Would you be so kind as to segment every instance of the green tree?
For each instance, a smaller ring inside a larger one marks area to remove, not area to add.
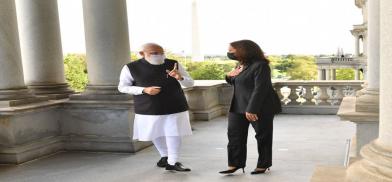
[[[238,63],[237,61],[229,60],[224,56],[210,56],[205,61],[197,62],[191,61],[191,57],[179,55],[166,51],[166,57],[172,59],[179,61],[193,78],[196,80],[219,80],[224,79],[226,73],[232,70]],[[287,56],[272,55],[274,56],[268,56],[273,78],[288,78],[292,80],[311,80],[316,78],[317,72],[315,62],[315,58],[311,56],[285,55]],[[66,76],[67,81],[72,88],[77,91],[83,91],[85,88],[88,81],[87,77],[86,60],[85,55],[77,54],[67,54],[64,60]],[[337,74],[338,79],[352,79],[353,74],[345,73],[348,71],[339,71],[338,69]],[[138,60],[137,53],[131,51],[130,56],[130,60]]]
[[[137,55],[139,54],[135,52],[131,52],[130,55],[131,62],[132,61],[134,61],[139,59]]]
[[[272,55],[271,55],[266,58],[270,61],[270,66],[272,73],[272,78],[276,78],[280,79],[286,77],[286,70],[288,69],[284,68],[287,66],[280,65],[283,63],[282,58],[282,56]]]
[[[287,58],[283,58],[281,57],[276,63],[275,68],[281,71],[282,72],[287,72],[288,70],[289,69],[293,67],[294,65],[294,60],[292,59]]]
[[[314,57],[306,56],[294,56],[290,59],[292,60],[292,64],[291,66],[287,68],[287,75],[290,76],[290,80],[315,80],[317,77],[317,67],[315,63],[315,59]]]
[[[221,65],[219,65],[213,62],[209,62],[205,61],[206,62],[196,62],[192,63],[191,69],[193,69],[190,73],[191,77],[196,80],[220,80],[224,79],[225,72]]]
[[[337,69],[336,72],[336,79],[339,80],[354,80],[354,74],[355,74],[353,69],[348,68],[346,69]]]
[[[64,60],[65,74],[67,83],[69,84],[72,89],[79,92],[84,90],[88,82],[87,74],[86,59],[85,55],[79,54],[69,54],[65,56]]]
[[[311,80],[316,79],[317,73],[317,67],[315,63],[315,59],[314,56],[294,55],[287,55],[279,56],[273,55],[275,56],[267,56],[270,61],[270,62],[272,73],[273,78],[284,78],[292,80]]]
[[[167,58],[177,60],[187,71],[192,77],[193,79],[198,80],[219,80],[223,79],[227,72],[231,71],[235,66],[238,62],[230,60],[220,57],[213,57],[206,59],[203,61],[199,61],[197,62],[191,61],[191,57],[187,56],[183,56],[172,53],[166,50],[165,54]]]

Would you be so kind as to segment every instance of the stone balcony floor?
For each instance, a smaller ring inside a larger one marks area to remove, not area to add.
[[[120,182],[165,181],[205,182],[216,181],[229,181],[298,182],[309,181],[316,166],[323,165],[342,166],[345,158],[347,140],[355,134],[355,125],[351,123],[340,121],[337,116],[329,115],[282,115],[275,117],[274,130],[273,165],[269,173],[254,176],[249,174],[256,164],[257,157],[256,144],[251,126],[248,141],[248,159],[246,173],[238,172],[231,176],[218,175],[218,171],[225,169],[227,164],[226,146],[227,142],[226,132],[227,118],[221,117],[208,122],[193,122],[194,135],[184,138],[182,150],[181,162],[193,169],[191,173],[176,173],[168,172],[163,169],[154,166],[159,157],[154,147],[149,147],[135,154],[103,153],[73,152],[63,152],[16,166],[0,165],[0,182],[82,182],[96,182],[100,181],[105,182],[116,181]]]

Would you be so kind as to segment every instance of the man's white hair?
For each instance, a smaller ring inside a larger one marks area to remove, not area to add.
[[[163,49],[164,48],[160,45],[159,44],[150,42],[151,43],[146,43],[141,46],[140,51],[144,51],[146,48],[151,47],[159,47]]]

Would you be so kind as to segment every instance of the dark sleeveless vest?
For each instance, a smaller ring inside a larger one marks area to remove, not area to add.
[[[141,94],[143,95],[134,95],[134,105],[136,114],[151,115],[164,115],[182,112],[188,110],[188,105],[183,91],[179,82],[174,78],[167,75],[166,70],[171,70],[174,68],[174,64],[178,61],[167,59],[165,59],[164,64],[160,65],[153,65],[149,63],[144,59],[140,59],[138,60],[127,64],[128,67],[134,80],[133,85],[143,87],[157,86],[161,87],[161,92],[156,95]]]

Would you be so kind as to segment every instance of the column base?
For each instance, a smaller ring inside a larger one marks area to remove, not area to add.
[[[355,182],[359,181],[363,182],[386,181],[392,181],[392,148],[384,148],[378,144],[376,140],[362,148],[361,153],[362,159],[356,162],[349,166],[346,173],[346,181]]]
[[[0,164],[18,164],[57,152],[62,148],[62,140],[59,134],[60,125],[59,124],[59,116],[60,112],[56,109],[65,101],[57,101],[49,101],[8,108],[0,108]]]
[[[117,88],[117,86],[109,85],[110,86],[104,85],[87,85],[86,89],[83,93],[70,95],[70,100],[88,100],[99,101],[97,100],[103,101],[107,100],[112,101],[119,101],[132,100],[132,95],[120,93]]]
[[[338,111],[337,115],[343,120],[352,122],[356,124],[356,133],[355,137],[356,141],[356,148],[355,155],[359,157],[359,150],[366,144],[372,141],[377,138],[378,134],[379,116],[379,112],[360,112],[356,111],[357,97],[344,97]]]
[[[33,98],[33,96],[26,87],[21,87],[23,88],[10,89],[4,90],[0,90],[0,101],[15,100],[17,100],[29,98]]]
[[[69,85],[65,83],[61,83],[63,84],[55,84],[37,85],[28,85],[28,87],[34,95],[44,95],[49,97],[49,99],[55,99],[53,100],[68,98],[71,94],[75,93],[73,90],[69,89]]]
[[[120,152],[133,153],[151,145],[151,142],[141,142],[133,140],[133,127],[134,115],[133,100],[131,95],[121,93],[117,90],[117,86],[111,85],[88,85],[86,89],[83,93],[70,95],[70,99],[64,106],[60,122],[62,125],[62,136],[67,136],[65,142],[65,149],[68,150],[92,151],[109,152]]]
[[[367,112],[378,113],[379,111],[379,91],[378,89],[374,89],[366,88],[361,91],[361,95],[358,96],[356,100],[355,109],[358,112]]]
[[[65,137],[64,142],[65,150],[91,151],[100,152],[118,152],[133,153],[151,145],[151,142],[141,142],[133,140],[134,112],[133,104],[131,100],[118,101],[86,100],[71,100],[63,104],[60,117],[61,131],[60,135]]]
[[[356,97],[360,97],[361,96],[365,93],[368,86],[368,83],[366,81],[361,85],[362,87],[362,89],[357,91],[356,93]]]
[[[54,100],[9,108],[0,108],[0,164],[18,164],[32,160],[61,151],[82,151],[105,152],[111,152],[134,153],[142,149],[152,145],[151,142],[141,142],[132,139],[133,133],[133,124],[134,116],[132,100],[116,101],[108,101],[74,100],[62,99],[64,100]]]
[[[64,138],[64,150],[69,151],[78,151],[101,152],[105,152],[128,153],[134,153],[148,147],[152,145],[152,142],[142,142],[133,140],[132,137],[108,137],[86,136],[69,136]]]
[[[12,147],[0,147],[0,164],[19,164],[40,158],[49,155],[53,154],[60,151],[64,148],[63,146],[62,137],[57,136],[55,137],[48,137],[32,141],[25,144],[10,146]]]
[[[30,93],[28,89],[24,87],[24,88],[15,89],[5,90],[0,90],[0,108],[12,107],[29,104],[37,102],[40,102],[48,100],[48,98],[44,96],[34,96],[34,95]]]
[[[340,182],[344,181],[345,177],[346,168],[345,168],[342,166],[316,166],[316,167],[310,181],[313,182]]]

